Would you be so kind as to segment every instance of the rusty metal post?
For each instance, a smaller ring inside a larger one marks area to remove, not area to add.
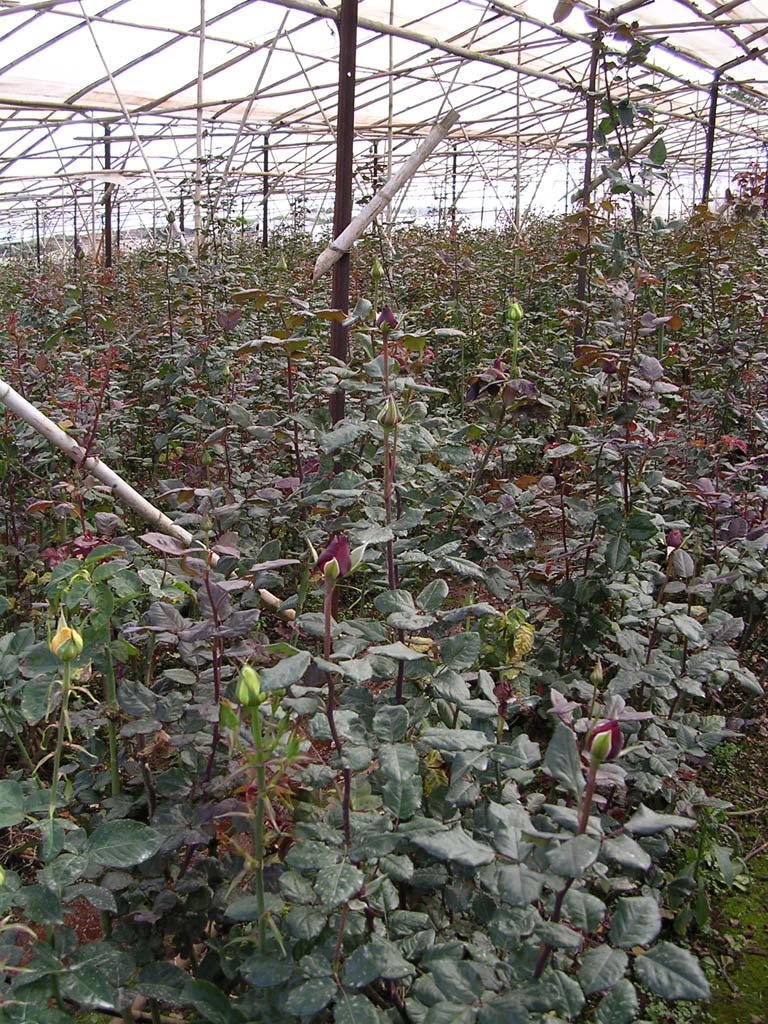
[[[269,166],[270,154],[269,133],[264,133],[263,144],[263,164],[262,187],[262,211],[261,242],[263,250],[267,250],[269,238],[268,235],[268,209],[269,187]]]
[[[352,219],[353,158],[356,75],[356,52],[358,9],[358,0],[342,0],[339,16],[339,76],[337,106],[336,179],[333,230],[333,237],[337,238]],[[334,266],[332,288],[332,306],[348,313],[349,307],[350,255],[346,253]],[[346,362],[348,351],[348,328],[334,321],[331,326],[331,356]],[[340,389],[331,396],[330,407],[331,420],[334,424],[345,416],[345,393]]]
[[[577,278],[577,300],[579,304],[586,302],[589,268],[590,223],[591,219],[589,208],[592,179],[593,153],[595,126],[597,75],[601,48],[602,34],[598,32],[593,40],[589,75],[588,92],[586,100],[586,150],[585,155],[582,204],[584,208],[580,223],[585,238],[580,239],[582,250],[579,256]],[[585,321],[579,317],[574,328],[574,347],[577,351],[585,332]]]
[[[705,206],[709,201],[713,164],[714,145],[715,141],[717,121],[717,111],[720,83],[720,70],[716,70],[710,89],[710,102],[705,144],[705,159],[701,203]]]
[[[105,184],[104,197],[104,242],[105,266],[110,269],[113,264],[112,206],[112,197],[113,185],[108,180]],[[111,170],[111,151],[110,128],[109,124],[105,124],[104,161],[105,172]]]
[[[36,242],[36,257],[37,267],[40,268],[41,264],[41,236],[40,213],[40,206],[37,202],[35,210],[35,220]]]

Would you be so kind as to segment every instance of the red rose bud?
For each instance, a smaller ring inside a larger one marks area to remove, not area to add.
[[[596,766],[616,758],[622,749],[623,739],[618,722],[614,720],[608,720],[600,723],[589,732],[586,741],[586,749],[590,756],[592,764]]]
[[[352,570],[348,539],[341,535],[335,535],[317,559],[316,568],[322,572],[326,577],[333,579],[346,575]]]
[[[396,328],[398,322],[391,308],[387,305],[385,305],[379,314],[376,321],[376,326],[385,331]]]
[[[676,550],[683,544],[683,536],[680,530],[675,528],[670,530],[666,536],[666,543],[668,550]]]
[[[363,544],[350,551],[349,543],[346,537],[342,535],[335,535],[322,553],[315,560],[315,566],[328,579],[332,581],[347,575],[358,567],[362,561],[367,545]],[[308,541],[311,553],[314,557],[314,549]]]

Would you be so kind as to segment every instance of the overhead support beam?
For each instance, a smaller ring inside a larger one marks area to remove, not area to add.
[[[319,279],[348,254],[354,244],[362,235],[366,229],[388,204],[396,194],[413,176],[439,144],[445,139],[459,118],[456,112],[452,111],[435,126],[419,147],[401,166],[364,208],[328,246],[318,258],[314,267],[313,280]]]
[[[473,61],[484,63],[501,68],[522,73],[528,77],[551,82],[564,90],[578,93],[583,91],[580,85],[569,83],[562,77],[518,64],[491,53],[471,49],[444,41],[438,38],[404,26],[400,26],[365,17],[359,17],[357,23],[359,28],[386,36],[393,36],[421,44],[435,50]],[[340,22],[339,9],[330,8],[314,0],[263,0],[265,2],[315,15],[319,18]],[[341,11],[345,8],[342,2]]]
[[[350,222],[352,214],[355,97],[356,85],[356,57],[358,14],[358,0],[342,0],[339,17],[339,67],[336,139],[336,183],[333,228],[334,237],[338,238]],[[348,252],[340,256],[334,267],[332,287],[332,306],[348,313],[349,303],[350,259]],[[338,322],[331,324],[331,356],[346,363],[348,351],[348,329]],[[344,417],[345,399],[343,390],[339,389],[331,396],[330,405],[331,420],[334,424]]]

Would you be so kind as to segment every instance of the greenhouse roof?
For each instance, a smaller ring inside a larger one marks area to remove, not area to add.
[[[268,181],[270,192],[317,196],[330,188],[334,174],[339,42],[337,0],[0,0],[0,209],[17,218],[57,199],[62,203],[111,182],[132,203],[151,201],[167,208],[181,196],[205,159],[207,185],[217,191],[223,173],[228,190],[253,199]],[[459,122],[422,171],[444,179],[450,160],[460,184],[474,181],[494,190],[542,179],[551,163],[582,159],[587,145],[588,97],[597,96],[598,118],[607,91],[614,106],[639,105],[642,116],[626,128],[625,145],[649,146],[662,130],[670,168],[689,174],[701,171],[714,108],[713,173],[731,175],[761,157],[768,132],[768,0],[629,0],[623,3],[582,0],[360,0],[358,14],[355,137],[358,192],[365,195],[449,108],[459,113]],[[109,168],[105,168],[105,133],[109,132]]]

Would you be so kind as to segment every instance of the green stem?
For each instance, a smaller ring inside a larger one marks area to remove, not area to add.
[[[70,660],[63,663],[60,712],[54,757],[49,808],[49,820],[54,820],[58,798],[58,781],[63,747],[64,733],[66,726],[69,699],[71,684],[71,676],[72,668]]]
[[[490,458],[492,450],[499,438],[504,423],[505,408],[502,402],[495,430],[488,443],[480,465],[472,478],[468,487],[462,496],[449,521],[446,529],[449,534],[455,524],[459,513],[463,508],[468,498],[472,496],[481,479]]]
[[[116,682],[114,664],[111,648],[111,638],[112,632],[110,623],[108,629],[107,641],[105,645],[105,657],[104,688],[107,707],[107,725],[112,796],[118,795],[121,790],[118,762],[116,727],[113,714],[118,708],[116,693]]]
[[[590,812],[596,788],[597,773],[599,765],[591,760],[585,788],[579,808],[577,834],[582,836],[586,831]],[[541,946],[533,976],[535,980],[539,979],[548,963],[553,950],[552,946],[544,942]],[[552,915],[550,920],[554,923],[558,923],[561,917],[563,902],[574,880],[570,878],[563,888],[557,893]]]
[[[23,741],[19,733],[18,728],[12,721],[10,714],[5,706],[0,705],[0,709],[8,727],[9,733],[18,749],[25,766],[35,775],[36,773],[35,766]]]
[[[261,724],[259,707],[252,707],[251,712],[252,733],[256,760],[256,773],[257,795],[252,833],[253,841],[253,853],[256,864],[255,881],[257,908],[259,923],[259,950],[263,952],[266,939],[266,925],[264,879],[264,835],[265,789],[266,783]]]

